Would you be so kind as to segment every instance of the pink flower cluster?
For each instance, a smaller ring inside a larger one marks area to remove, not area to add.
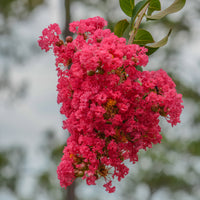
[[[68,130],[71,134],[67,142],[61,162],[57,169],[58,176],[61,186],[67,187],[78,177],[85,179],[88,185],[95,185],[97,180],[102,177],[106,180],[104,186],[108,192],[114,192],[116,188],[112,186],[112,181],[116,176],[119,181],[127,175],[129,171],[128,167],[124,165],[124,160],[129,160],[133,163],[139,160],[137,154],[140,149],[152,148],[152,144],[160,143],[162,136],[160,135],[159,116],[163,116],[173,126],[180,122],[180,115],[183,109],[182,100],[182,95],[176,93],[175,84],[165,71],[161,69],[157,71],[142,71],[137,70],[137,66],[144,66],[148,63],[147,49],[134,44],[126,45],[126,38],[119,38],[112,33],[109,29],[102,29],[107,23],[102,17],[96,17],[74,22],[70,24],[70,31],[78,34],[74,41],[71,37],[67,37],[65,43],[59,38],[60,30],[57,24],[50,25],[43,33],[38,42],[41,48],[47,51],[52,48],[56,57],[56,64],[59,78],[57,87],[58,93],[57,102],[62,104],[60,112],[67,117],[63,122],[63,128]]]

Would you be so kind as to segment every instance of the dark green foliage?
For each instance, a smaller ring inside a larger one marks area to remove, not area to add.
[[[9,161],[4,152],[0,152],[0,170],[1,170],[10,163],[9,162]]]
[[[19,147],[11,147],[13,148],[6,149],[1,151],[0,156],[0,187],[6,187],[11,191],[15,193],[17,192],[17,185],[22,172],[21,169],[21,168],[23,165],[23,163],[25,156],[23,149]]]
[[[57,164],[59,163],[61,158],[63,154],[63,150],[65,146],[66,145],[60,145],[56,147],[52,150],[51,155],[52,160]]]
[[[12,3],[16,1],[17,0],[1,0],[0,5],[0,13],[4,15],[6,17],[8,17],[11,12],[11,7]]]
[[[196,156],[200,156],[200,140],[195,140],[197,141],[191,141],[193,142],[189,143],[188,148],[188,152],[193,155]]]
[[[51,188],[51,183],[50,179],[51,175],[49,172],[43,172],[38,178],[38,184],[39,184],[41,188],[45,188],[46,190],[50,190]]]
[[[6,18],[11,17],[13,16],[19,18],[17,19],[22,19],[28,15],[33,9],[40,5],[44,3],[44,0],[27,0],[23,1],[19,0],[1,0],[0,3],[0,13]]]

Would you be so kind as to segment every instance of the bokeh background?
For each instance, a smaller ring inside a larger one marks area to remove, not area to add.
[[[56,168],[62,155],[63,146],[68,136],[67,132],[62,130],[62,117],[59,112],[59,106],[56,102],[56,88],[57,80],[53,54],[42,52],[38,46],[37,41],[43,29],[51,23],[58,23],[64,31],[63,37],[70,34],[67,30],[68,22],[98,16],[104,17],[109,23],[109,28],[113,29],[115,23],[119,20],[126,17],[120,9],[118,0],[0,0],[0,200],[105,200],[196,200],[200,200],[200,47],[200,0],[187,1],[183,10],[176,14],[171,15],[158,22],[147,22],[143,26],[152,32],[154,38],[158,40],[165,36],[169,29],[174,28],[168,44],[150,57],[150,61],[146,70],[156,70],[163,67],[176,82],[178,92],[183,94],[185,108],[181,117],[181,124],[172,128],[163,120],[161,120],[163,140],[161,144],[156,145],[151,149],[139,152],[139,162],[133,166],[127,163],[130,168],[130,174],[119,183],[115,182],[117,189],[114,194],[107,194],[102,187],[100,182],[95,186],[87,186],[85,181],[77,181],[67,191],[61,188],[57,179]],[[166,1],[161,0],[163,9],[171,4],[173,0]]]

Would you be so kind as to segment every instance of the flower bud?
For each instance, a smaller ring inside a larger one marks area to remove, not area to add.
[[[91,71],[93,70],[87,72],[88,77],[89,76],[93,76],[95,73],[95,71]]]
[[[60,41],[56,42],[56,46],[60,47],[60,46],[64,44],[64,42],[62,40],[58,40]]]
[[[72,36],[67,36],[66,38],[66,42],[69,43],[71,43],[73,40]]]

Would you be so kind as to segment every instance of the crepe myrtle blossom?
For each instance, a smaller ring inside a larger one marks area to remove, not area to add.
[[[177,94],[174,83],[164,70],[152,71],[142,71],[137,70],[136,66],[146,66],[148,62],[147,49],[135,44],[126,45],[126,39],[118,37],[108,29],[102,29],[108,24],[102,17],[95,17],[84,20],[77,21],[70,24],[70,31],[78,35],[75,39],[68,36],[65,41],[62,41],[59,36],[61,32],[58,24],[52,24],[44,30],[38,41],[40,47],[46,51],[53,50],[56,58],[56,67],[58,75],[58,80],[57,89],[58,93],[57,102],[61,104],[60,113],[67,117],[63,122],[63,129],[67,129],[71,133],[63,152],[64,154],[57,169],[58,177],[61,186],[66,188],[78,177],[85,179],[88,185],[95,185],[97,180],[103,177],[105,181],[104,186],[109,193],[114,192],[115,188],[112,184],[112,179],[117,178],[119,181],[127,175],[129,171],[128,167],[124,163],[125,159],[133,163],[138,162],[138,151],[141,149],[151,148],[153,144],[160,143],[162,136],[160,135],[161,129],[159,125],[159,117],[162,116],[173,126],[180,122],[180,117],[183,107],[182,94]]]

